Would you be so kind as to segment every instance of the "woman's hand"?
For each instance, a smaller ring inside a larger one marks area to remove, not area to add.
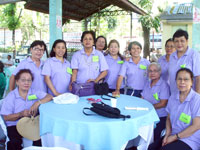
[[[95,80],[93,79],[88,79],[87,82],[95,82]]]
[[[112,92],[112,95],[115,96],[119,96],[120,95],[120,91],[118,90],[114,90],[116,91]]]
[[[30,115],[35,116],[36,116],[37,112],[38,112],[38,108],[40,105],[39,101],[36,101],[31,107],[29,111],[30,111]]]
[[[165,136],[163,140],[162,146],[166,145],[173,142],[177,140],[177,139],[176,135],[171,135],[169,136]]]
[[[21,112],[20,113],[20,117],[29,117],[31,115],[29,110],[25,110]]]

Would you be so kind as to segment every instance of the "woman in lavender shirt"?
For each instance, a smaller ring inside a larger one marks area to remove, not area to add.
[[[179,91],[177,93],[173,93],[170,97],[167,105],[166,110],[168,114],[166,122],[166,133],[164,137],[156,140],[153,144],[149,146],[149,150],[161,149],[164,150],[173,150],[177,149],[184,150],[199,150],[200,148],[200,108],[200,95],[192,89],[193,79],[193,75],[192,71],[186,68],[182,68],[177,71],[176,76],[176,81],[177,87]]]
[[[123,63],[124,63],[124,59],[120,53],[119,50],[120,46],[118,41],[114,39],[115,40],[111,40],[108,45],[108,54],[105,55],[106,60],[109,67],[108,74],[106,77],[106,82],[108,83],[109,87],[109,92],[111,93],[116,90],[116,85],[118,77],[119,72]],[[120,88],[120,93],[124,93],[124,84],[123,82]]]
[[[155,129],[154,130],[154,140],[160,138],[161,133],[164,128],[165,128],[167,112],[165,110],[170,94],[169,93],[169,87],[166,81],[165,81],[160,77],[161,73],[161,67],[158,63],[152,62],[148,67],[148,75],[150,80],[146,82],[142,93],[141,94],[143,99],[144,99],[150,102],[154,107],[155,108],[160,119],[160,122],[157,124]]]
[[[92,31],[84,31],[81,37],[81,41],[83,46],[83,49],[78,51],[75,53],[74,54],[71,61],[71,65],[73,72],[71,82],[77,81],[75,82],[79,83],[94,82],[96,83],[107,75],[108,66],[105,59],[104,55],[99,51],[94,48],[95,37],[95,33]]]
[[[173,39],[172,40],[171,38],[167,40],[165,44],[165,49],[166,55],[160,57],[158,61],[158,62],[161,66],[162,69],[160,70],[162,70],[161,75],[162,79],[168,82],[169,79],[168,70],[170,55],[177,50],[175,49]]]
[[[48,87],[48,93],[49,93],[53,96],[57,96],[63,93],[64,93],[68,92],[72,71],[70,67],[70,62],[65,59],[67,55],[67,51],[66,44],[64,40],[63,40],[60,39],[55,41],[52,47],[52,49],[50,53],[50,57],[52,58],[47,59],[45,63],[43,68],[42,73],[45,77],[45,81]]]

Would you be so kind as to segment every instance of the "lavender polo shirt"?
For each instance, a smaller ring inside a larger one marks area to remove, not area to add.
[[[1,115],[8,115],[18,113],[26,109],[28,109],[29,110],[34,103],[39,100],[45,97],[46,95],[46,93],[42,91],[40,91],[33,89],[30,88],[28,92],[28,94],[26,100],[25,100],[19,95],[18,88],[16,88],[7,95],[6,98],[4,98],[1,110]],[[9,126],[15,126],[17,124],[18,120],[14,121],[6,121],[6,125]],[[36,97],[36,99],[32,100],[28,100],[28,96],[32,96],[30,95],[35,95]]]
[[[166,108],[166,111],[170,114],[170,118],[172,129],[172,135],[176,134],[184,130],[192,124],[192,120],[196,117],[200,117],[200,95],[197,93],[196,93],[192,88],[190,92],[183,103],[180,102],[179,97],[179,91],[176,95],[175,93],[171,95],[171,96],[169,99],[168,104]],[[198,150],[200,147],[200,129],[190,136],[186,138],[181,138],[180,140],[188,144],[192,149],[193,150]],[[187,116],[191,117],[191,121],[187,124],[178,119],[181,115],[181,113],[185,113]]]
[[[177,51],[171,54],[169,64],[169,73],[170,89],[171,93],[175,93],[178,92],[178,91],[175,80],[176,73],[181,67],[182,64],[182,67],[185,67],[189,69],[193,72],[194,76],[194,77],[199,76],[200,76],[200,66],[199,68],[200,62],[200,55],[197,51],[191,50],[193,49],[188,48],[184,55],[182,57],[178,58],[177,55]],[[195,79],[193,85],[194,87],[195,85]]]
[[[99,76],[102,71],[104,71],[108,70],[108,66],[104,56],[101,51],[95,50],[94,47],[92,52],[89,57],[85,52],[84,49],[77,51],[72,57],[71,64],[71,68],[74,69],[78,69],[77,77],[76,82],[79,83],[87,83],[85,82],[89,79],[95,79]]]
[[[162,79],[168,82],[169,79],[168,70],[169,63],[166,58],[166,55],[162,56],[161,56],[158,61],[158,62],[161,66],[161,75]]]
[[[110,89],[116,89],[116,85],[118,77],[119,72],[123,63],[123,59],[122,61],[118,55],[118,58],[117,59],[113,59],[113,57],[109,54],[105,56],[105,58],[109,67],[108,73],[106,77],[106,81],[108,84]],[[121,85],[121,88],[124,88],[125,84],[124,86],[124,80]]]
[[[120,75],[124,77],[127,77],[127,86],[130,87],[131,87],[136,90],[143,90],[144,84],[147,80],[148,79],[147,76],[147,72],[148,66],[150,63],[147,59],[141,58],[141,59],[138,64],[135,64],[131,58],[130,60],[125,62],[122,66],[120,71],[119,74]],[[143,68],[146,67],[146,69]]]
[[[45,63],[42,71],[42,75],[46,75],[50,77],[51,81],[57,92],[61,93],[65,93],[69,91],[68,90],[71,78],[71,75],[69,71],[70,67],[70,64],[65,58],[63,63],[55,57],[53,57],[48,59],[47,59]],[[55,96],[49,88],[48,89],[48,93],[52,95],[53,96]]]
[[[161,78],[160,78],[157,83],[153,86],[152,87],[150,86],[151,82],[151,81],[146,82],[146,83],[143,90],[141,94],[144,99],[148,101],[152,104],[155,104],[160,102],[160,100],[168,100],[170,95],[169,88],[168,84]],[[159,117],[163,117],[167,116],[167,112],[165,110],[165,106],[164,108],[156,109],[157,113]],[[155,95],[159,96],[158,97],[158,99],[156,99]]]
[[[47,88],[46,84],[44,80],[44,76],[40,73],[42,73],[42,70],[44,63],[41,59],[40,61],[40,65],[38,68],[36,65],[30,57],[28,57],[19,64],[12,74],[15,76],[21,69],[27,69],[31,70],[31,71],[33,75],[34,79],[32,83],[31,88],[43,91],[43,92],[47,92]]]

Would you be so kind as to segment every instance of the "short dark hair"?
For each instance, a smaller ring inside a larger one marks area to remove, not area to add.
[[[2,61],[0,61],[0,72],[3,72],[4,70],[4,65]]]
[[[103,38],[105,41],[105,45],[103,49],[104,50],[108,49],[107,48],[107,40],[104,36],[100,35],[102,36],[98,36],[96,39],[95,44],[95,49],[96,47],[96,42],[97,42],[99,38]]]
[[[173,41],[176,39],[174,38],[178,38],[184,36],[187,41],[189,37],[188,34],[188,32],[184,30],[180,29],[179,29],[174,33],[173,37]]]
[[[166,46],[168,42],[173,42],[173,40],[174,39],[170,38],[165,42],[165,46]]]
[[[134,42],[130,42],[128,46],[128,50],[131,51],[132,45],[136,45],[140,47],[140,49],[142,49],[142,45],[137,41],[132,41]]]
[[[63,58],[67,58],[67,51],[66,42],[64,40],[60,39],[56,40],[53,44],[50,54],[50,57],[55,57],[56,55],[53,49],[55,48],[58,43],[64,43],[66,50],[65,54],[64,54]]]
[[[84,38],[86,34],[91,34],[95,44],[96,39],[95,41],[95,32],[93,31],[84,31],[82,34],[81,38],[81,42],[83,42],[83,38]]]
[[[178,74],[183,71],[184,71],[190,74],[191,79],[193,82],[193,77],[194,77],[193,73],[190,69],[186,68],[182,68],[180,69],[176,72],[176,76],[175,80],[177,80]]]
[[[11,55],[7,55],[11,58],[12,58]]]
[[[35,40],[35,42],[34,40],[30,46],[30,48],[32,48],[38,45],[42,46],[40,47],[44,46],[44,50],[46,53],[46,54],[48,58],[48,54],[47,47],[44,41],[40,40]]]
[[[29,73],[31,76],[32,82],[34,79],[32,72],[28,69],[22,69],[15,75],[15,80],[17,81],[20,79],[21,75],[21,74],[25,73]]]

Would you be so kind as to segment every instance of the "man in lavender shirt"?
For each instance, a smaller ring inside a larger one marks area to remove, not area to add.
[[[196,51],[188,47],[188,34],[186,31],[179,29],[174,33],[173,38],[174,43],[176,50],[177,51],[172,54],[171,53],[169,64],[169,77],[170,89],[171,93],[175,93],[178,91],[176,86],[175,77],[177,70],[179,70],[181,68],[188,68],[193,72],[194,76],[194,81],[193,88],[196,92],[200,93],[200,66],[199,68],[200,62],[200,54]]]
[[[43,92],[47,92],[47,88],[46,84],[44,80],[44,76],[41,74],[44,63],[41,59],[45,51],[47,51],[46,44],[42,41],[36,40],[30,45],[30,49],[32,56],[29,57],[22,61],[17,67],[12,74],[12,75],[10,78],[9,87],[10,91],[14,90],[15,86],[15,77],[18,72],[22,69],[30,69],[33,74],[34,78],[34,80],[32,84],[32,88],[43,91]]]

